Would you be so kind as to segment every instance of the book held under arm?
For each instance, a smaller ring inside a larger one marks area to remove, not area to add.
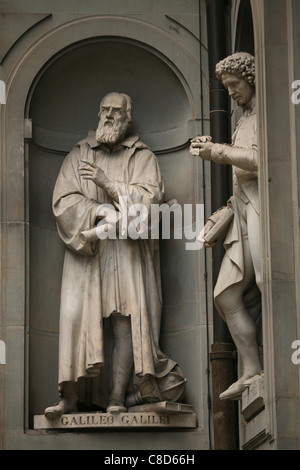
[[[203,239],[205,247],[211,247],[215,245],[219,242],[223,240],[227,233],[234,214],[231,205],[228,205],[223,207],[217,211],[209,218],[207,223],[204,228],[204,234]],[[205,232],[205,227],[209,229],[206,234]],[[210,230],[209,226],[211,226]]]

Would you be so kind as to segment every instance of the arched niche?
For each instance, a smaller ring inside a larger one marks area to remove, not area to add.
[[[64,249],[57,233],[51,207],[52,194],[56,178],[63,160],[74,144],[86,136],[89,130],[97,126],[100,99],[110,91],[123,91],[132,97],[135,107],[135,120],[131,132],[137,132],[158,156],[166,187],[166,198],[176,197],[182,205],[194,202],[191,182],[195,176],[195,167],[188,151],[188,141],[193,135],[194,104],[188,89],[174,65],[164,57],[139,42],[119,37],[100,37],[74,43],[60,51],[48,61],[35,77],[27,99],[26,116],[32,120],[32,138],[28,145],[29,253],[29,402],[30,423],[33,415],[42,413],[44,408],[57,399],[57,379],[60,291]],[[164,316],[162,328],[162,341],[164,349],[178,362],[187,376],[190,384],[187,394],[187,401],[195,404],[198,375],[195,371],[199,344],[197,292],[193,283],[186,284],[189,273],[198,259],[195,253],[185,251],[184,240],[169,240],[162,243],[161,264],[164,299]]]
[[[189,137],[188,123],[192,117],[191,107],[186,93],[179,79],[167,63],[139,43],[121,38],[99,38],[74,44],[51,59],[39,76],[31,94],[29,116],[33,120],[34,142],[43,147],[63,152],[68,151],[77,140],[85,137],[88,130],[95,127],[101,97],[113,90],[127,93],[133,98],[135,109],[135,121],[131,131],[139,133],[145,142],[155,151],[162,152],[185,144]]]

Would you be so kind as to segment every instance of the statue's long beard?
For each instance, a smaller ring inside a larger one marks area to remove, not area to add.
[[[121,136],[125,134],[127,127],[127,122],[119,122],[115,123],[111,126],[105,126],[100,121],[97,129],[96,132],[96,140],[99,142],[107,144],[115,144],[119,140]]]

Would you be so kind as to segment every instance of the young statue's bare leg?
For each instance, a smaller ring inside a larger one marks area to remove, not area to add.
[[[257,333],[255,324],[244,303],[243,298],[246,289],[251,281],[255,278],[255,274],[250,251],[248,239],[244,238],[244,256],[245,268],[244,279],[240,282],[229,287],[220,294],[217,299],[217,303],[224,313],[227,325],[233,340],[237,348],[243,363],[243,372],[241,377],[224,392],[220,396],[221,399],[239,399],[242,393],[246,388],[244,382],[262,371],[257,340]]]

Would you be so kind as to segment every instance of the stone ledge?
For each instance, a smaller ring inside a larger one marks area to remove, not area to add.
[[[264,409],[264,375],[262,374],[257,376],[257,377],[242,394],[241,413],[246,421],[249,421]]]
[[[135,406],[128,409],[129,412],[152,412],[173,414],[174,413],[179,413],[184,414],[189,413],[193,413],[193,408],[191,405],[174,402],[163,401],[165,402],[160,402],[154,403]]]
[[[145,405],[130,408],[128,412],[115,414],[99,412],[91,413],[78,413],[64,414],[52,420],[47,418],[43,415],[34,415],[34,430],[57,429],[61,430],[66,429],[91,429],[100,428],[104,429],[115,428],[151,428],[155,427],[164,428],[169,428],[173,427],[182,428],[197,428],[196,416],[189,404],[185,405],[165,402],[155,404]]]

